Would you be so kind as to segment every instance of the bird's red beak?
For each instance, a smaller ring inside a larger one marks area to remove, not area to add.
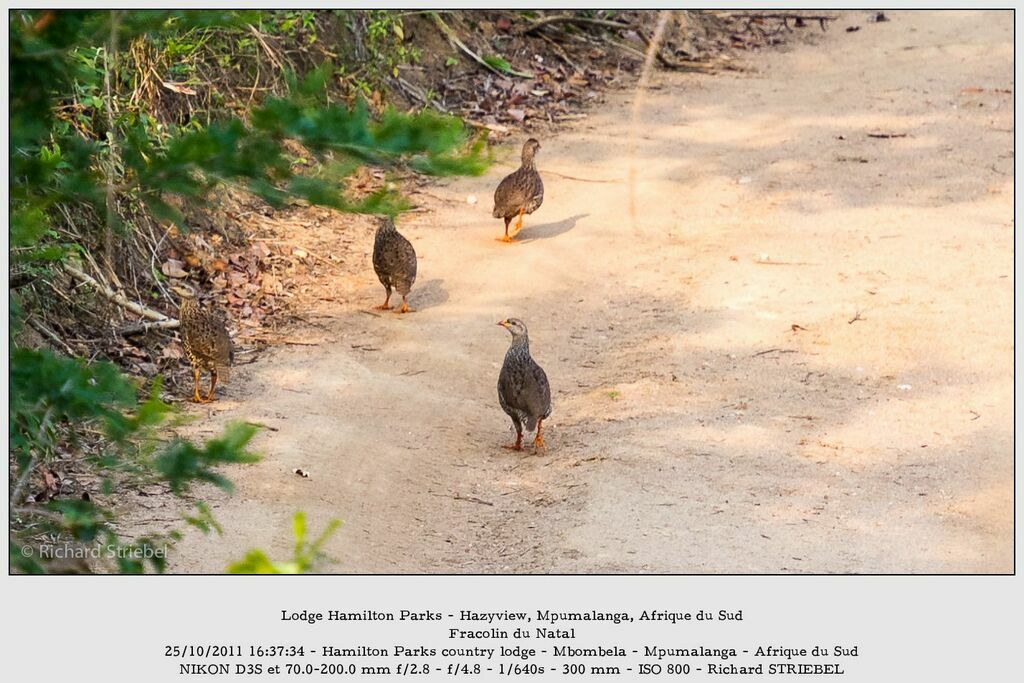
[[[507,329],[507,322],[506,320],[502,320],[497,323],[498,326],[506,327]]]

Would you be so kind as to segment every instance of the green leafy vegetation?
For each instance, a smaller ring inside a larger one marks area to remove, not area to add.
[[[149,538],[126,543],[118,537],[111,508],[97,503],[87,491],[76,498],[63,498],[44,473],[44,490],[27,498],[31,478],[38,472],[50,473],[72,457],[98,474],[97,493],[109,494],[126,481],[161,484],[181,495],[195,482],[206,481],[228,490],[231,484],[215,469],[222,464],[254,461],[258,458],[246,448],[256,429],[248,424],[230,425],[223,436],[200,447],[180,439],[163,440],[157,430],[172,414],[169,406],[159,399],[160,381],[155,382],[146,401],[138,401],[136,385],[113,364],[59,356],[48,350],[13,347],[11,355],[9,426],[10,451],[16,476],[11,485],[11,518],[10,557],[12,566],[23,572],[42,573],[48,565],[45,547],[58,548],[81,555],[98,547],[105,550],[97,559],[114,559],[114,570],[131,573],[165,568],[166,548],[181,537],[181,531],[174,531],[162,538]],[[199,529],[216,528],[202,521],[209,513],[200,506],[199,516],[183,520]],[[152,552],[133,552],[142,545]]]
[[[405,34],[401,17],[393,11],[379,10],[370,10],[367,28],[367,39],[368,47],[377,65],[378,72],[398,76],[398,66],[402,64],[414,64],[420,61],[421,56],[418,48],[410,48],[405,45]]]
[[[263,550],[256,549],[249,551],[243,559],[230,565],[227,573],[238,574],[298,574],[307,573],[314,570],[327,559],[323,553],[323,546],[341,525],[340,520],[331,520],[321,534],[311,541],[307,540],[308,533],[305,514],[297,511],[293,518],[294,548],[292,558],[286,561],[272,561]]]
[[[506,75],[513,75],[526,78],[533,78],[534,74],[527,72],[516,70],[507,59],[499,55],[488,55],[482,57],[483,61],[492,68]]]
[[[247,448],[256,428],[247,424],[230,425],[223,434],[200,445],[166,435],[177,416],[163,400],[160,377],[144,387],[105,360],[80,358],[23,343],[22,331],[46,311],[47,297],[20,291],[13,283],[41,282],[60,293],[67,279],[64,265],[86,270],[104,288],[126,283],[146,301],[160,297],[160,277],[147,260],[158,248],[144,228],[158,222],[189,230],[183,208],[209,203],[214,190],[228,183],[278,207],[301,201],[349,212],[395,214],[407,204],[389,187],[359,197],[347,194],[345,180],[363,164],[440,175],[479,174],[489,162],[485,144],[454,117],[371,109],[362,98],[338,99],[339,83],[352,77],[329,61],[316,61],[310,47],[323,40],[319,14],[313,12],[16,10],[9,13],[10,71],[10,231],[12,292],[10,296],[10,558],[16,570],[26,572],[97,570],[131,572],[165,569],[166,547],[181,538],[181,530],[128,542],[120,539],[111,495],[121,487],[153,482],[182,497],[198,482],[232,488],[219,467],[257,459]],[[405,47],[402,20],[392,12],[370,11],[358,14],[373,67],[395,75],[399,65],[418,60],[416,51]],[[256,550],[234,569],[308,571],[337,524],[307,543],[303,518],[295,517],[296,554],[290,563],[273,563]],[[105,550],[99,561],[72,568],[36,551],[48,543]],[[58,474],[63,469],[86,470],[94,484],[86,491],[64,492]],[[182,523],[205,532],[221,530],[201,501]],[[242,87],[236,74],[255,71],[255,85]],[[372,89],[365,79],[355,90]],[[136,251],[146,260],[131,261]]]

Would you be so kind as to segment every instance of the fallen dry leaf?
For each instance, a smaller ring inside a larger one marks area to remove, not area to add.
[[[169,259],[161,265],[161,272],[168,277],[177,278],[183,278],[187,277],[187,273],[183,268],[184,264],[180,261],[173,259]]]

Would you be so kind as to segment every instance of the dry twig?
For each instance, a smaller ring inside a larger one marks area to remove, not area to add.
[[[167,328],[178,326],[169,324],[178,322],[161,313],[136,302],[131,301],[122,293],[116,291],[107,285],[100,282],[76,267],[65,263],[64,268],[73,276],[82,282],[92,286],[107,299],[116,303],[127,310],[149,320],[168,323]]]
[[[599,19],[570,15],[554,15],[541,18],[533,22],[517,32],[521,35],[527,35],[536,31],[546,26],[561,23],[567,23],[579,25],[594,25],[608,28],[625,29],[636,29],[634,25],[618,21]]]
[[[151,322],[147,323],[140,323],[124,327],[119,332],[121,335],[126,337],[145,333],[151,330],[164,329],[177,329],[180,325],[179,320],[168,320]]]
[[[35,329],[61,348],[70,356],[75,356],[74,351],[52,330],[39,320],[31,316],[27,322]]]
[[[832,15],[804,15],[792,13],[731,13],[723,17],[728,19],[737,18],[746,18],[752,20],[774,19],[783,21],[784,26],[788,27],[788,21],[792,19],[797,27],[802,27],[806,21],[817,21],[823,31],[827,30],[827,22],[836,20],[839,17]]]

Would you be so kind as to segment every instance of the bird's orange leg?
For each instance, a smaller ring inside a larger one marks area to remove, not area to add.
[[[509,450],[522,451],[522,433],[517,431],[517,435],[516,440],[514,444],[503,445],[502,447]]]
[[[510,223],[511,217],[505,217],[505,232],[504,236],[496,239],[503,242],[508,243],[512,241],[511,237],[508,234],[508,228]]]
[[[199,391],[200,370],[196,367],[193,367],[194,379],[194,385],[193,402],[200,403],[202,402]]]
[[[214,392],[218,377],[216,370],[211,370],[211,383],[207,397],[205,402],[212,402],[214,399]]]
[[[410,308],[407,301],[407,297],[403,295],[402,299],[403,299],[401,307],[397,311],[398,314],[401,314],[409,312],[415,312],[416,309]]]
[[[386,290],[386,298],[384,303],[380,305],[373,307],[374,310],[390,310],[389,302],[391,294],[391,290]]]
[[[522,226],[524,213],[524,209],[522,207],[519,212],[518,219],[512,236],[514,237],[516,235],[522,230]]]
[[[543,420],[539,420],[538,423],[536,436],[534,442],[535,449],[539,449],[546,450],[545,443],[542,434],[542,424]]]

